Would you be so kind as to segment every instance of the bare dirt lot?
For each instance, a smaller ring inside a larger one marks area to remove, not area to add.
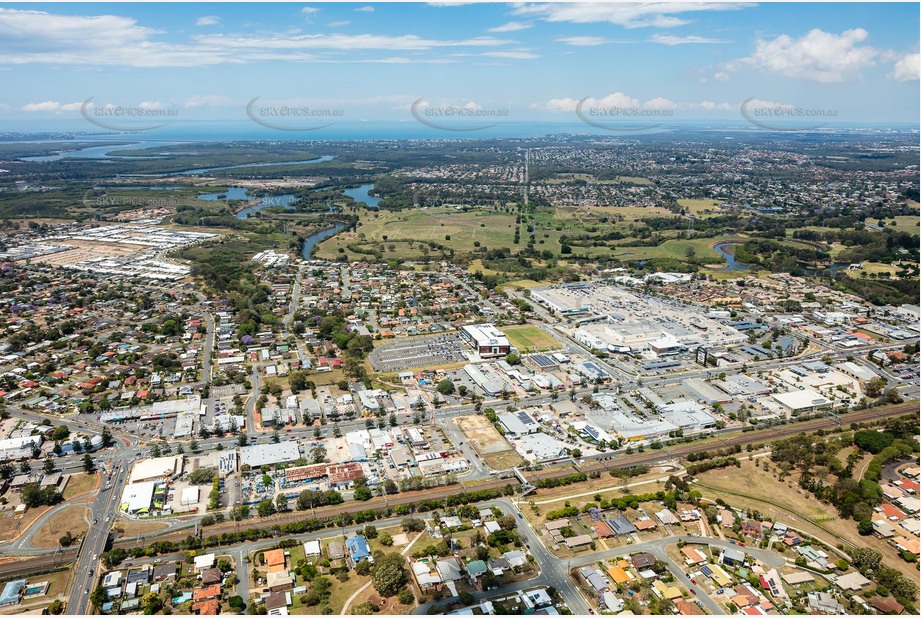
[[[489,420],[484,416],[470,415],[455,418],[454,421],[469,441],[481,455],[485,464],[493,470],[504,470],[521,465],[524,461],[511,447]]]
[[[485,416],[471,415],[454,418],[455,422],[464,434],[475,447],[481,455],[485,455],[505,451],[512,450],[507,441],[500,435],[498,431]]]

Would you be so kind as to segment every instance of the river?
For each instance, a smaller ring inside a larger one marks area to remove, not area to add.
[[[168,146],[181,144],[183,142],[156,142],[152,144],[148,142],[135,142],[125,144],[111,143],[99,146],[94,146],[68,151],[61,151],[52,155],[25,157],[20,158],[21,161],[34,162],[44,162],[59,161],[65,159],[123,160],[146,160],[162,158],[166,155],[154,156],[122,156],[108,154],[114,152],[137,149],[138,147],[149,148],[153,145]]]
[[[342,190],[343,194],[352,198],[357,202],[366,204],[369,209],[378,210],[381,199],[370,195],[369,191],[373,189],[373,183],[360,185],[359,187]]]
[[[333,156],[325,155],[320,157],[308,160],[289,161],[268,163],[242,164],[237,165],[216,167],[192,169],[165,175],[198,175],[209,172],[224,170],[250,168],[287,166],[305,164],[311,164],[325,162],[335,159]]]
[[[307,260],[312,259],[312,254],[316,246],[321,242],[345,229],[346,225],[342,223],[336,223],[333,227],[320,231],[306,238],[303,243],[302,248],[302,257]]]
[[[727,243],[720,243],[714,246],[714,249],[724,258],[727,263],[726,271],[739,270],[745,271],[750,270],[750,267],[744,264],[737,262],[734,255],[726,251],[725,247],[735,244],[741,244],[739,243],[725,242]]]
[[[261,198],[254,197],[249,195],[247,189],[240,187],[230,187],[226,191],[218,193],[202,194],[197,198],[206,201],[249,200],[259,199],[259,203],[243,209],[236,214],[236,218],[243,220],[247,219],[251,214],[258,212],[268,207],[276,206],[280,206],[288,210],[294,210],[293,202],[297,199],[294,195],[288,194],[268,196]]]

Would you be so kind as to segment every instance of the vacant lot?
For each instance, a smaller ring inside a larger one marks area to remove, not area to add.
[[[142,534],[153,532],[167,528],[169,524],[162,522],[119,521],[114,527],[121,531],[126,536]]]
[[[485,416],[470,415],[455,418],[454,421],[468,439],[476,448],[479,453],[483,456],[504,451],[510,451],[511,447],[492,424]]]
[[[531,352],[548,350],[561,348],[561,346],[553,337],[534,325],[522,325],[518,326],[503,327],[503,331],[507,336],[511,344],[517,348],[522,352]]]
[[[89,492],[94,491],[99,487],[101,479],[100,473],[91,475],[83,474],[75,474],[71,475],[63,493],[64,500],[69,500],[73,498]]]
[[[43,525],[31,542],[35,547],[46,548],[56,548],[59,544],[58,540],[69,532],[73,538],[77,538],[84,534],[88,528],[86,519],[89,515],[89,510],[85,508],[70,508],[56,514]]]
[[[483,456],[484,461],[488,467],[494,470],[508,470],[515,467],[521,466],[524,462],[517,452],[511,449],[505,451],[488,454]]]

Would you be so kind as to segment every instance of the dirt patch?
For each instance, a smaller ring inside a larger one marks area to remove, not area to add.
[[[122,521],[115,524],[114,528],[118,529],[126,536],[149,533],[167,528],[169,524],[162,522],[148,522]]]
[[[500,452],[488,454],[483,456],[484,461],[489,468],[496,470],[507,470],[511,468],[521,466],[524,462],[517,452],[512,450],[508,450]]]
[[[30,527],[35,520],[49,510],[52,507],[37,507],[39,508],[29,509],[22,515],[17,515],[10,511],[5,512],[0,515],[0,541],[9,541],[17,539],[20,535]]]
[[[508,443],[485,416],[475,415],[456,417],[454,421],[470,442],[482,456],[512,450]]]
[[[84,473],[71,474],[69,478],[63,494],[64,501],[70,500],[81,495],[91,492],[95,492],[99,487],[101,483],[101,475],[97,473],[93,475],[88,475]]]
[[[68,532],[76,539],[85,533],[88,527],[85,518],[89,513],[89,509],[76,507],[64,510],[56,514],[41,527],[32,539],[33,546],[41,548],[58,548],[58,540]]]

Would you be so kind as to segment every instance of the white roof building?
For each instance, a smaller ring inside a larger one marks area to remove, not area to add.
[[[122,495],[121,506],[122,510],[130,514],[145,512],[150,509],[156,484],[155,480],[146,482],[134,483],[126,485]]]
[[[246,446],[240,449],[240,461],[241,465],[248,465],[252,468],[258,468],[264,465],[271,465],[293,461],[297,460],[300,456],[298,445],[296,441],[284,441],[284,442]]]

